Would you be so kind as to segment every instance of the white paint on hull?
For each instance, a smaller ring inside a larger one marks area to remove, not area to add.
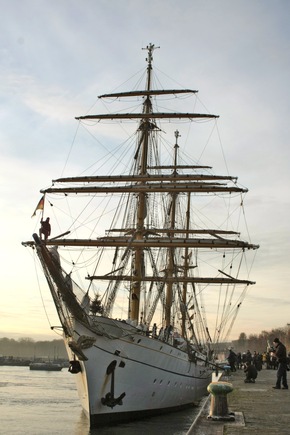
[[[139,413],[150,411],[154,412],[188,405],[200,400],[206,393],[206,387],[210,383],[212,371],[202,362],[189,362],[187,353],[164,342],[137,333],[135,328],[121,324],[122,329],[119,328],[118,322],[106,319],[107,326],[106,331],[114,331],[117,338],[94,334],[93,332],[77,322],[75,324],[75,342],[81,336],[87,336],[95,338],[95,342],[90,348],[82,350],[88,361],[81,361],[82,372],[75,375],[77,383],[78,392],[82,406],[88,416],[108,416],[123,413]],[[103,404],[102,400],[111,389],[112,374],[106,374],[109,364],[116,360],[116,367],[114,371],[114,398],[126,393],[121,405],[117,405],[112,408]],[[71,351],[67,344],[69,356],[73,358]]]

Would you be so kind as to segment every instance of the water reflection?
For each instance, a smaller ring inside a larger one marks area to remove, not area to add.
[[[113,426],[90,429],[88,420],[84,412],[82,411],[75,427],[74,435],[149,435],[158,435],[166,433],[168,435],[185,435],[188,431],[196,416],[198,414],[199,408],[195,406],[186,410],[171,413],[163,415]]]

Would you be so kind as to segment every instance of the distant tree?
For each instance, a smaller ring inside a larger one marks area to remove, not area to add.
[[[18,342],[14,339],[10,339],[5,337],[1,339],[0,340],[0,355],[3,356],[12,356],[14,355],[14,351],[18,345]]]
[[[272,329],[269,335],[269,340],[271,344],[276,337],[280,339],[280,340],[286,344],[287,338],[288,328],[286,327],[282,328],[280,328]]]
[[[237,340],[242,341],[246,341],[247,339],[247,335],[243,332],[241,332],[239,336],[239,339]]]
[[[259,352],[259,339],[257,334],[250,334],[248,338],[248,346],[252,353],[254,351]]]
[[[98,294],[96,294],[95,298],[93,300],[90,305],[90,310],[92,313],[93,314],[103,314],[104,309],[101,302],[100,295]]]
[[[64,344],[62,339],[58,340],[48,341],[36,341],[30,338],[21,338],[17,340],[6,338],[0,338],[0,356],[9,357],[26,358],[31,359],[43,357],[48,358],[52,360],[55,358],[62,358],[66,360],[67,356]]]
[[[19,338],[19,343],[28,344],[34,343],[35,342],[32,338],[28,337],[22,337],[24,338]]]
[[[259,350],[263,352],[267,350],[269,346],[269,332],[265,331],[263,331],[259,334],[258,338],[259,344]]]
[[[245,351],[247,348],[247,337],[245,333],[243,332],[241,333],[240,334],[238,340],[233,341],[232,343],[237,352],[241,352]]]

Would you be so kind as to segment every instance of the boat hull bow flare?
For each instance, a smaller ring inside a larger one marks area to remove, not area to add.
[[[76,118],[85,130],[100,129],[99,137],[108,136],[107,145],[98,148],[99,160],[92,171],[91,148],[87,148],[90,171],[79,176],[54,179],[50,187],[40,190],[43,194],[41,208],[37,207],[42,212],[41,223],[48,203],[58,205],[52,210],[60,216],[51,219],[51,232],[57,219],[59,235],[46,235],[44,241],[37,233],[22,245],[33,248],[45,277],[59,318],[70,363],[69,371],[75,378],[80,400],[92,427],[122,422],[182,409],[200,400],[207,392],[219,348],[227,340],[248,289],[254,282],[248,276],[248,255],[259,247],[244,240],[240,225],[244,210],[236,220],[233,213],[243,208],[243,198],[248,189],[238,185],[237,176],[215,175],[211,166],[202,164],[187,154],[193,147],[181,143],[181,138],[206,124],[214,127],[218,116],[183,109],[184,101],[196,98],[197,91],[186,89],[154,89],[153,54],[157,47],[150,43],[147,48],[145,89],[104,94],[100,97],[101,104],[126,104],[124,110],[105,114],[80,116]],[[127,138],[115,146],[117,125]],[[173,126],[176,121],[185,130],[183,135]],[[164,109],[164,104],[176,104],[176,109]],[[87,158],[82,149],[79,165]],[[113,129],[106,124],[115,122]]]

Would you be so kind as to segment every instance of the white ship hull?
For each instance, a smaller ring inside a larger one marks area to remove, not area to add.
[[[102,321],[108,322],[107,329],[112,338],[94,334],[90,330],[79,324],[75,324],[76,338],[80,343],[84,337],[95,341],[91,347],[80,350],[88,360],[80,362],[81,371],[75,374],[79,397],[85,412],[89,418],[92,426],[130,420],[144,416],[164,413],[170,410],[177,410],[193,404],[201,399],[206,393],[207,386],[210,382],[212,371],[201,361],[197,362],[189,361],[187,353],[162,341],[148,337],[137,332],[135,328],[120,322],[102,318]],[[120,403],[112,406],[103,402],[109,392],[116,399],[124,395]],[[115,365],[114,373],[107,374],[107,370],[110,364]],[[72,359],[71,345],[66,340],[68,354]],[[122,324],[122,329],[118,329],[118,324]],[[117,339],[118,332],[123,335]]]

